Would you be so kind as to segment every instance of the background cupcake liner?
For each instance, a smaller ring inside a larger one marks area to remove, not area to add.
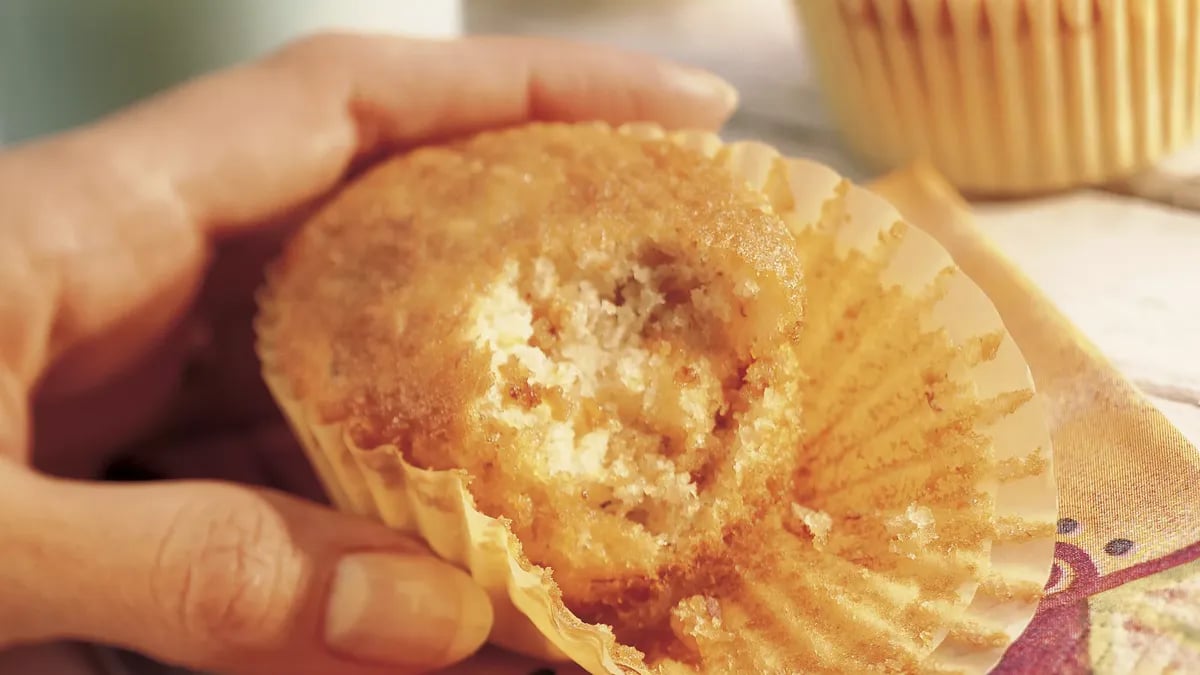
[[[903,224],[895,211],[880,199],[817,164],[785,160],[769,147],[752,143],[724,144],[712,134],[678,133],[668,138],[717,159],[772,199],[796,234],[811,269],[827,272],[825,289],[838,289],[819,310],[833,320],[811,322],[822,330],[851,330],[871,336],[870,326],[847,310],[861,297],[885,289],[903,300],[905,316],[876,319],[919,321],[931,344],[958,354],[949,379],[974,391],[979,411],[969,410],[993,460],[981,469],[973,503],[962,507],[986,539],[977,556],[936,560],[917,552],[909,576],[860,573],[866,594],[842,593],[838,585],[843,570],[813,575],[833,597],[827,621],[875,628],[869,639],[893,645],[896,653],[925,669],[950,672],[981,672],[992,666],[1031,619],[1052,562],[1056,503],[1045,414],[1024,361],[986,297],[928,235]],[[287,308],[276,303],[267,289],[261,300],[259,347],[267,382],[338,507],[420,535],[438,555],[463,567],[491,594],[497,615],[493,643],[547,660],[570,658],[592,673],[652,673],[636,651],[617,645],[608,627],[585,624],[565,609],[550,572],[529,563],[504,519],[491,518],[477,511],[468,489],[469,477],[458,471],[427,471],[409,465],[395,447],[356,448],[338,421],[321,421],[309,401],[296,398],[275,367],[271,344],[287,337],[274,334],[272,317]],[[826,664],[834,667],[855,644],[816,621],[800,629]],[[928,562],[938,575],[952,574],[957,588],[951,596],[924,600],[921,578],[910,575]],[[901,608],[929,614],[930,635],[912,636],[892,627]],[[899,472],[937,481],[939,465],[928,456],[894,468]],[[865,340],[844,362],[852,365],[891,343]],[[830,372],[830,390],[854,382],[853,365]],[[895,487],[900,481],[874,470],[855,479]],[[816,363],[828,342],[815,328],[808,346]],[[665,136],[656,126],[623,127],[622,132],[644,137]],[[906,359],[922,359],[916,346]],[[869,283],[833,283],[839,279]]]
[[[1046,191],[1102,182],[1131,174],[1200,135],[1200,0],[796,0],[810,39],[824,90],[842,133],[853,150],[880,168],[893,168],[919,157],[928,159],[961,190],[978,193],[1009,194]]]

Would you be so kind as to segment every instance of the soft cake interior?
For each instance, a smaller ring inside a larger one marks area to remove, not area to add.
[[[756,501],[769,498],[772,467],[786,467],[800,431],[797,370],[787,331],[780,330],[751,270],[710,271],[651,245],[626,258],[584,260],[570,267],[544,257],[505,263],[502,274],[475,300],[467,330],[477,347],[488,353],[493,382],[474,408],[508,447],[521,449],[506,456],[507,470],[538,478],[547,493],[532,501],[526,532],[518,532],[531,559],[552,568],[570,607],[585,618],[614,624],[620,639],[646,649],[673,639],[670,616],[683,617],[704,593],[735,582],[727,542],[754,513]],[[511,501],[480,484],[474,490],[486,501]]]

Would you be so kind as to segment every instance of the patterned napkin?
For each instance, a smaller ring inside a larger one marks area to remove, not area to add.
[[[972,221],[963,199],[939,176],[926,166],[916,165],[880,179],[870,187],[893,203],[909,221],[935,236],[970,276],[989,294],[1031,367],[1037,387],[1049,400],[1059,501],[1058,540],[1048,591],[1031,626],[1007,654],[994,673],[1200,673],[1200,454],[1096,349],[1013,264],[996,251]]]

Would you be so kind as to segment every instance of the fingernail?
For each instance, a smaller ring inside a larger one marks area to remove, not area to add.
[[[352,658],[384,664],[429,667],[449,665],[475,652],[487,639],[493,620],[492,608],[488,597],[467,574],[431,556],[384,553],[362,553],[344,556],[336,569],[325,617],[325,640],[331,650]]]
[[[729,83],[723,79],[707,71],[679,66],[668,66],[665,75],[674,87],[687,94],[693,96],[707,98],[717,98],[727,110],[733,110],[737,105],[739,98],[737,90]]]

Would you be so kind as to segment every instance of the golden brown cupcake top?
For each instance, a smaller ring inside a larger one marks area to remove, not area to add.
[[[272,275],[269,304],[276,308],[274,359],[297,398],[316,403],[322,421],[344,423],[360,449],[392,445],[423,469],[467,469],[480,511],[509,519],[531,560],[551,568],[569,606],[586,619],[614,624],[620,637],[646,648],[672,635],[672,607],[735,581],[737,562],[724,551],[788,477],[786,468],[799,443],[798,366],[792,348],[803,315],[803,283],[793,237],[762,195],[738,180],[718,161],[669,141],[638,139],[601,126],[532,125],[420,150],[388,160],[339,195],[297,235]]]
[[[763,196],[738,183],[714,161],[664,140],[636,140],[600,126],[536,125],[481,135],[452,145],[420,149],[385,162],[339,195],[295,237],[272,273],[270,294],[288,305],[276,329],[292,338],[281,346],[281,362],[298,396],[318,398],[327,421],[351,419],[354,441],[364,448],[390,442],[409,450],[418,464],[447,469],[454,459],[424,448],[464,436],[470,423],[460,412],[489,385],[488,355],[477,349],[465,350],[456,337],[477,296],[505,272],[506,262],[542,259],[565,270],[593,267],[602,271],[619,258],[687,258],[717,271],[728,267],[747,272],[775,302],[753,320],[780,326],[797,322],[803,309],[799,264],[786,228],[770,211]]]

